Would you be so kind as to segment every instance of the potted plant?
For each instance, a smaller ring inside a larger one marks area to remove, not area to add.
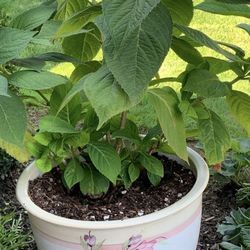
[[[10,148],[9,143],[17,145],[13,154],[27,150],[36,160],[25,169],[17,184],[17,197],[28,212],[35,239],[40,250],[69,249],[101,249],[106,250],[117,249],[195,249],[198,241],[201,213],[202,194],[207,184],[209,175],[207,166],[202,157],[186,146],[186,137],[190,135],[198,136],[203,143],[207,160],[211,165],[222,161],[225,152],[230,146],[230,138],[226,128],[219,116],[204,105],[205,98],[227,97],[229,105],[242,124],[248,129],[244,113],[248,111],[249,95],[232,90],[232,85],[240,79],[249,79],[248,63],[241,49],[229,44],[225,45],[234,49],[236,54],[227,50],[201,32],[188,27],[193,15],[193,4],[191,0],[170,1],[166,0],[144,1],[127,0],[73,1],[58,1],[57,9],[53,0],[45,4],[46,8],[54,8],[48,17],[43,20],[43,25],[26,28],[37,31],[30,36],[30,41],[48,44],[50,38],[62,41],[62,47],[65,54],[52,54],[27,58],[15,59],[17,53],[0,62],[15,63],[29,69],[17,71],[12,74],[5,74],[3,81],[18,88],[36,91],[43,99],[49,113],[40,120],[38,132],[25,133],[25,118],[17,124],[19,118],[14,115],[20,105],[6,105],[6,101],[12,102],[15,97],[1,96],[2,120],[8,132],[1,130],[2,147],[6,149]],[[35,204],[33,198],[37,195],[39,202],[39,188],[34,195],[35,182],[45,176],[50,179],[44,180],[55,184],[71,194],[75,190],[82,193],[81,199],[89,200],[92,205],[108,196],[112,200],[113,192],[128,192],[139,179],[141,183],[150,182],[152,186],[158,186],[169,170],[163,163],[166,159],[166,154],[191,170],[196,177],[195,183],[189,192],[169,207],[144,215],[144,211],[136,211],[135,218],[113,219],[112,209],[98,218],[93,216],[88,220],[77,220],[55,215],[54,208],[62,203],[53,203],[53,211],[49,212]],[[158,125],[148,131],[143,136],[129,115],[129,110],[140,103],[144,97],[153,107],[158,118]],[[179,77],[160,77],[158,71],[170,48],[180,57],[188,62],[188,66]],[[69,79],[41,69],[43,62],[52,60],[73,61],[75,68]],[[38,17],[31,10],[16,18],[17,26],[14,31],[28,32],[20,19],[32,23]],[[195,47],[197,44],[206,46],[225,56],[228,60],[207,57],[203,57]],[[240,74],[231,83],[222,82],[215,75],[229,69],[233,69]],[[182,86],[180,96],[171,87],[157,87],[158,83],[171,82],[181,82]],[[184,114],[190,117],[197,123],[197,129],[190,131],[185,131]],[[101,47],[103,59],[94,60]],[[8,32],[14,28],[7,28],[0,31]],[[219,63],[223,68],[213,67]]]

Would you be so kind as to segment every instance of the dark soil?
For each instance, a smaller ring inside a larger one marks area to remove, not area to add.
[[[183,167],[176,162],[168,159],[164,156],[161,156],[160,159],[165,167],[165,176],[162,180],[159,186],[155,187],[151,186],[146,175],[142,175],[129,190],[125,190],[124,187],[112,187],[107,194],[97,199],[87,196],[83,196],[78,187],[70,191],[64,188],[60,179],[61,174],[60,170],[56,169],[50,173],[43,175],[42,177],[30,182],[29,193],[33,202],[43,209],[53,214],[68,218],[82,220],[90,220],[97,221],[123,219],[136,217],[151,213],[169,206],[179,200],[191,190],[195,182],[195,178],[191,171]]]

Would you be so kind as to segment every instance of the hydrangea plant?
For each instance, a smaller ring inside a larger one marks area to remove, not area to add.
[[[35,8],[29,10],[13,19],[8,27],[0,27],[0,61],[1,67],[0,84],[0,145],[11,154],[24,160],[26,152],[35,157],[36,165],[42,172],[49,172],[56,166],[60,167],[64,184],[69,189],[78,184],[83,194],[97,195],[108,192],[110,185],[124,185],[128,188],[137,180],[142,172],[146,172],[148,178],[153,185],[158,185],[164,174],[163,164],[153,155],[158,152],[172,153],[187,161],[186,139],[190,134],[198,136],[204,146],[206,158],[210,164],[215,164],[224,160],[224,154],[230,146],[230,137],[226,127],[219,115],[208,108],[204,101],[208,98],[225,97],[232,112],[250,135],[250,97],[245,93],[233,90],[234,84],[240,80],[250,80],[250,58],[246,58],[244,50],[235,45],[216,41],[206,35],[201,31],[189,27],[193,14],[194,8],[192,0],[108,0],[98,1],[76,0],[50,0]],[[39,131],[35,133],[27,129],[25,109],[20,95],[12,92],[10,87],[34,91],[41,96],[48,108],[48,114],[40,120]],[[142,137],[139,128],[129,116],[131,108],[141,104],[143,97],[153,106],[159,123]],[[188,65],[178,77],[168,76],[160,76],[159,69],[171,49]],[[19,57],[20,53],[31,43],[38,43],[49,46],[53,41],[61,45],[63,53],[52,52],[27,58]],[[47,71],[44,67],[46,61],[71,61],[75,68],[70,78]],[[224,59],[203,56],[196,47],[205,46],[222,55]],[[236,73],[236,78],[226,82],[221,80],[217,75],[230,69]],[[196,125],[196,129],[192,131],[186,130],[183,116],[191,117]],[[169,86],[160,87],[159,83],[179,82],[182,86],[179,94]],[[245,11],[236,11],[240,15],[249,15],[249,6],[245,3],[230,5]],[[19,66],[19,70],[13,73],[6,72],[7,65]]]

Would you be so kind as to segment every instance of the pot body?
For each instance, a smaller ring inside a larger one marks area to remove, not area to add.
[[[71,250],[75,249],[80,250],[178,250],[182,249],[189,250],[195,250],[198,242],[200,228],[202,204],[202,194],[208,182],[209,176],[208,168],[204,160],[195,152],[192,149],[188,148],[189,157],[190,161],[188,166],[196,175],[196,182],[190,192],[180,200],[174,204],[166,208],[148,215],[130,219],[123,220],[93,222],[68,219],[51,214],[43,210],[34,204],[29,197],[28,192],[28,181],[37,178],[40,174],[33,163],[25,169],[18,181],[17,188],[17,197],[20,202],[28,212],[32,229],[39,250]]]

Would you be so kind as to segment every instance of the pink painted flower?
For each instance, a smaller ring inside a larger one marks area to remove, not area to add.
[[[90,230],[88,235],[84,235],[84,238],[83,238],[85,242],[86,242],[89,247],[91,247],[95,246],[96,242],[96,238],[93,234],[92,236]]]
[[[133,236],[129,239],[128,250],[153,250],[153,247],[161,240],[165,239],[165,237],[159,237],[150,241],[143,241],[141,235],[136,235],[138,236]]]

